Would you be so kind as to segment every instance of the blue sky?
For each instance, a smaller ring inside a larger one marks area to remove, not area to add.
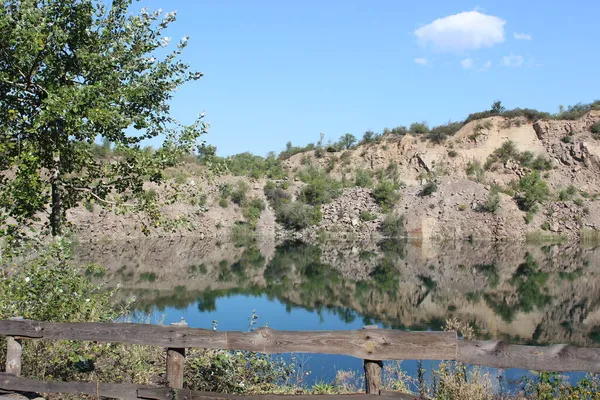
[[[384,128],[424,121],[434,125],[464,118],[471,112],[487,109],[494,100],[501,100],[507,108],[528,107],[554,112],[559,106],[600,99],[600,54],[597,41],[600,4],[597,0],[551,1],[502,1],[424,0],[417,2],[394,0],[315,0],[295,1],[273,0],[143,0],[136,6],[177,12],[177,20],[167,33],[175,43],[186,34],[191,37],[183,58],[205,75],[200,81],[188,84],[177,93],[172,103],[174,117],[190,123],[203,110],[211,126],[207,141],[217,146],[220,156],[247,151],[262,155],[271,150],[280,151],[288,140],[299,145],[318,141],[320,132],[334,140],[347,131],[359,137],[367,130],[380,131]]]

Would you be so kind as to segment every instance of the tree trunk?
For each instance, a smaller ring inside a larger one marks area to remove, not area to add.
[[[54,144],[53,163],[51,173],[51,210],[50,221],[51,233],[53,237],[57,237],[61,235],[61,219],[62,205],[60,181],[60,159],[59,142],[61,131],[61,129],[57,129],[53,135],[54,137]]]

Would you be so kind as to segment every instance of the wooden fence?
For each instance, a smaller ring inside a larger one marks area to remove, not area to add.
[[[281,400],[282,396],[271,395],[251,396],[182,391],[186,348],[196,348],[252,351],[269,354],[280,353],[313,353],[350,355],[364,360],[366,395],[324,396],[293,395],[293,400],[328,399],[363,400],[379,394],[401,398],[414,398],[409,395],[381,392],[382,360],[453,360],[471,364],[502,368],[517,368],[546,371],[575,371],[600,372],[600,348],[580,348],[568,345],[540,346],[511,345],[501,341],[459,341],[455,332],[409,332],[366,327],[362,330],[344,331],[279,331],[263,327],[253,332],[231,332],[189,328],[184,323],[165,326],[124,323],[52,323],[16,319],[0,321],[0,335],[7,336],[6,374],[0,374],[0,391],[35,391],[43,393],[70,393],[94,395],[123,399],[173,399],[173,390],[179,390],[176,399],[200,399]],[[136,385],[71,382],[44,382],[21,378],[21,359],[23,339],[90,341],[159,346],[167,349],[166,375],[170,389]]]

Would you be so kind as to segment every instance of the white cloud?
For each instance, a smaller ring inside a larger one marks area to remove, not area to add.
[[[509,67],[519,67],[523,66],[524,62],[524,58],[522,56],[511,53],[510,55],[503,57],[502,62],[503,65]]]
[[[469,69],[473,68],[474,62],[475,61],[471,58],[468,58],[464,59],[460,62],[461,66],[465,69]]]
[[[414,62],[420,65],[424,65],[425,66],[429,65],[429,60],[425,58],[414,58]]]
[[[530,34],[522,33],[513,33],[514,38],[518,40],[532,40],[532,36]]]
[[[468,11],[438,19],[429,24],[415,30],[414,33],[422,45],[430,45],[436,50],[446,52],[458,52],[471,49],[478,49],[484,47],[491,47],[496,44],[504,42],[504,26],[506,21],[500,18],[475,11]]]
[[[485,63],[480,67],[476,69],[476,71],[481,72],[485,71],[491,68],[492,66],[492,62],[490,61],[488,61]]]

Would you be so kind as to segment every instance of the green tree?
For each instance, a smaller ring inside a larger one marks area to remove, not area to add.
[[[175,19],[175,13],[150,12],[144,9],[135,15],[130,12],[131,0],[113,0],[109,5],[99,0],[32,0],[16,1],[6,0],[0,7],[0,211],[0,225],[4,235],[13,235],[36,219],[36,215],[50,208],[48,228],[54,236],[60,235],[66,210],[85,198],[109,206],[122,206],[126,203],[136,210],[151,206],[142,199],[144,180],[161,181],[164,168],[175,164],[184,154],[193,152],[197,139],[206,129],[201,116],[191,125],[185,126],[170,116],[169,102],[174,91],[184,83],[202,77],[179,58],[187,43],[187,36],[169,50],[169,38],[164,37],[164,31]],[[118,158],[104,161],[93,155],[92,148],[97,140],[112,144]],[[160,135],[165,137],[164,146],[153,154],[142,151],[141,142]]]
[[[344,149],[348,149],[352,148],[357,141],[356,137],[350,133],[346,133],[340,137],[339,142],[340,146],[344,148]]]
[[[490,111],[492,114],[497,115],[501,114],[506,111],[505,107],[501,104],[501,101],[495,101],[492,105]]]

